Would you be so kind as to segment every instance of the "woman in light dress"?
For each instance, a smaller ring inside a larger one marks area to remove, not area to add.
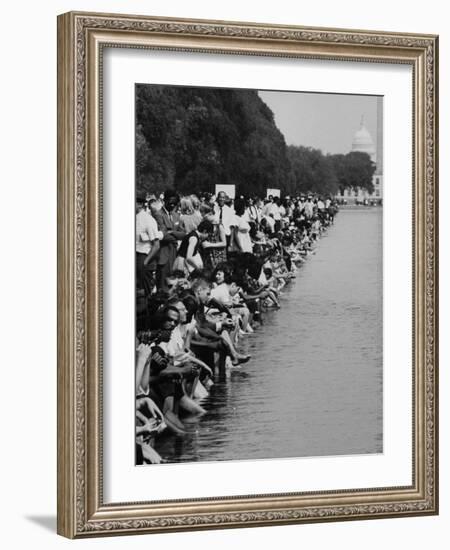
[[[236,252],[253,253],[253,243],[250,234],[250,225],[246,219],[246,207],[244,199],[237,199],[234,204],[235,212],[235,217],[230,247],[230,251]]]

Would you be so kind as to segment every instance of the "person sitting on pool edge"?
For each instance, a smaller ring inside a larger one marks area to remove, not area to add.
[[[205,341],[216,345],[216,351],[221,351],[231,358],[232,365],[236,365],[247,362],[251,356],[241,354],[235,349],[228,331],[234,328],[234,321],[230,318],[221,321],[213,322],[207,319],[206,311],[205,309],[211,298],[211,283],[205,279],[199,278],[192,283],[192,290],[198,304],[198,309],[196,314],[197,330],[200,342]]]

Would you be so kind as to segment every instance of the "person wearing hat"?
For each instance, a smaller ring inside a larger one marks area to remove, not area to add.
[[[136,224],[135,228],[136,232],[136,279],[137,287],[143,289],[146,296],[150,296],[154,280],[154,275],[156,268],[156,262],[160,248],[160,243],[159,241],[160,235],[156,221],[150,213],[145,209],[146,199],[146,193],[139,190],[136,194]]]

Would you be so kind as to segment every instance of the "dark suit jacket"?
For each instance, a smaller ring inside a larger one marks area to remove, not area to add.
[[[199,335],[213,341],[220,340],[220,335],[216,331],[216,323],[211,322],[206,318],[205,307],[203,304],[200,304],[198,308],[195,316],[197,323],[197,328]]]
[[[176,211],[170,215],[164,207],[154,215],[158,225],[158,229],[163,233],[163,238],[160,242],[160,249],[158,261],[159,265],[173,264],[175,260],[177,252],[177,241],[182,239],[186,234],[184,231],[180,229],[180,216]]]

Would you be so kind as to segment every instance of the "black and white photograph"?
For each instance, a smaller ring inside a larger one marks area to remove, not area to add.
[[[135,88],[136,318],[136,464],[263,459],[375,454],[383,452],[383,295],[382,291],[383,167],[383,100],[382,96],[137,84]]]
[[[359,1],[255,2],[62,0],[43,3],[21,0],[4,4],[2,114],[2,298],[2,456],[3,548],[65,550],[73,539],[85,550],[142,549],[163,546],[164,550],[295,549],[389,550],[400,543],[407,550],[441,550],[450,538],[450,428],[450,338],[450,216],[441,213],[450,200],[450,163],[445,153],[450,147],[450,79],[441,62],[450,58],[450,34],[446,4],[435,0],[403,4],[380,0],[371,7]]]

